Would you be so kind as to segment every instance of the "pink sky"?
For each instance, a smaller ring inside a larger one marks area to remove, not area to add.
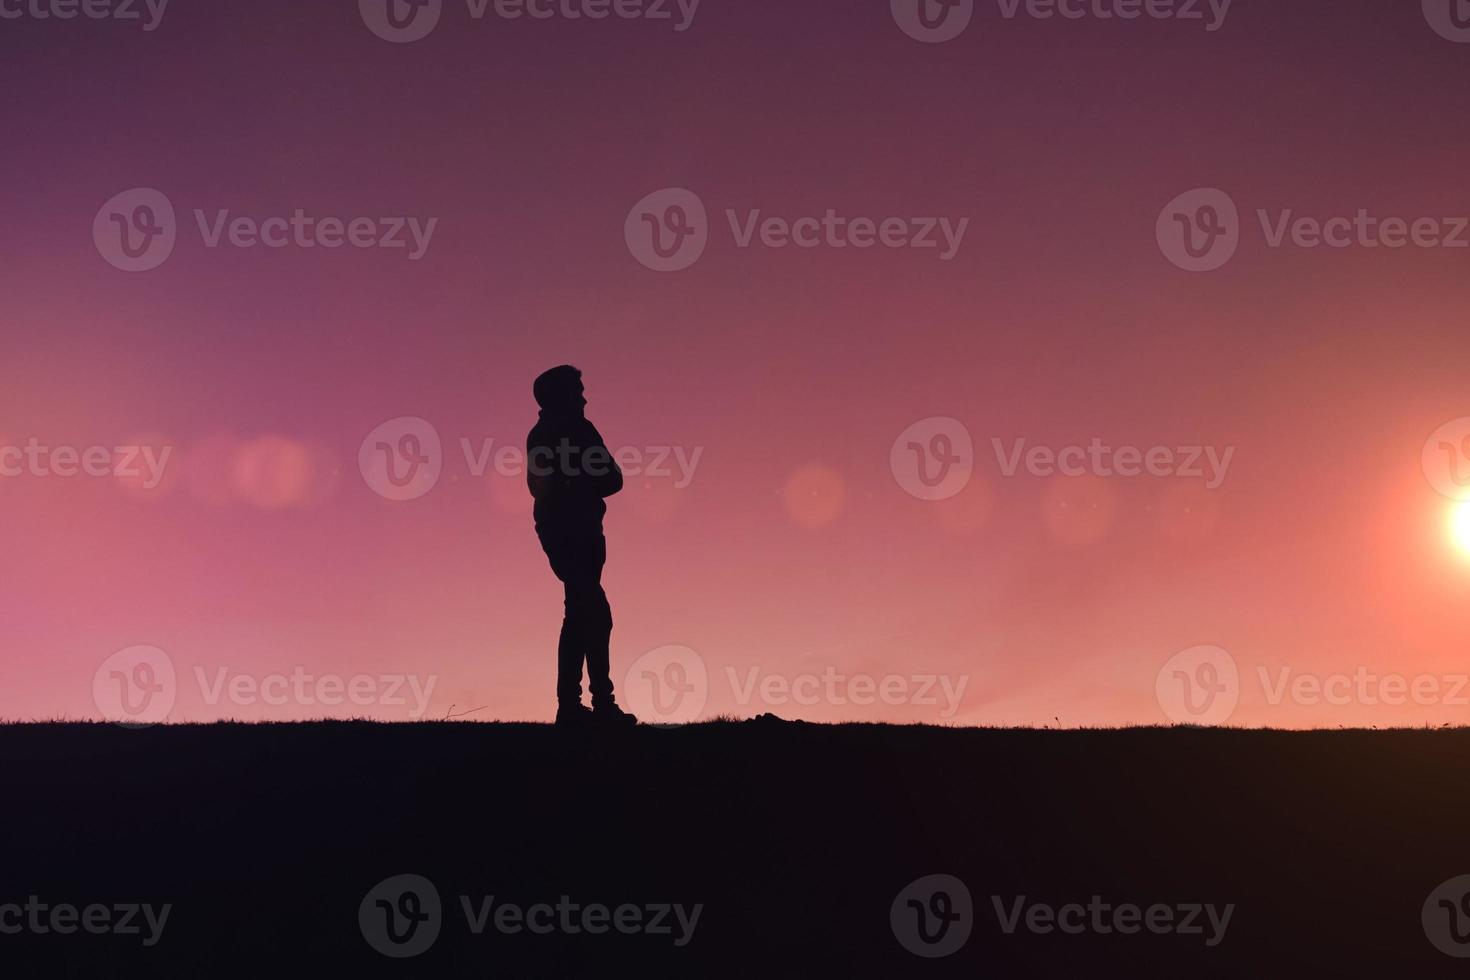
[[[530,530],[529,499],[518,480],[470,473],[459,440],[519,445],[534,418],[531,378],[565,360],[585,370],[590,415],[613,446],[700,451],[693,478],[634,479],[607,514],[614,678],[637,710],[625,673],[644,654],[673,644],[694,651],[708,681],[699,713],[1035,726],[1167,722],[1155,681],[1171,656],[1202,644],[1224,648],[1240,670],[1233,724],[1292,726],[1470,722],[1470,560],[1448,532],[1454,502],[1433,487],[1420,458],[1431,432],[1470,413],[1470,248],[1271,248],[1255,213],[1450,219],[1470,213],[1462,182],[1470,141],[1458,123],[1470,52],[1431,31],[1417,5],[1237,5],[1218,31],[1176,21],[1005,20],[991,3],[956,40],[922,45],[899,31],[886,3],[702,4],[689,30],[643,21],[474,21],[454,2],[423,41],[390,45],[367,30],[353,6],[270,2],[236,10],[172,7],[155,31],[95,22],[6,21],[0,48],[28,94],[6,103],[4,328],[0,332],[0,446],[170,446],[163,484],[145,491],[112,477],[0,477],[1,718],[98,717],[93,675],[116,652],[143,644],[164,650],[177,671],[170,719],[411,716],[382,691],[394,675],[433,685],[424,716],[482,708],[472,718],[550,719],[560,593]],[[213,215],[437,218],[422,258],[387,248],[207,248],[194,210]],[[947,262],[931,249],[738,246],[725,214],[970,219],[961,247]],[[991,444],[1234,448],[1225,478],[1005,476]],[[1242,215],[1239,252],[1215,272],[1181,272],[1154,238],[1161,208],[1191,188],[1224,189]],[[100,207],[129,188],[158,189],[178,212],[175,250],[157,269],[129,274],[104,262],[90,232]],[[663,188],[689,188],[708,210],[709,246],[689,269],[655,273],[631,255],[623,227],[635,202]],[[427,495],[397,503],[374,493],[358,469],[359,445],[381,422],[425,418],[443,439],[442,478]],[[931,416],[961,421],[975,443],[974,479],[951,501],[923,501],[904,491],[889,464],[898,434]],[[275,675],[374,679],[380,696],[365,706],[207,696],[220,673],[258,684]],[[1440,684],[1426,704],[1268,696],[1286,676],[1396,675]],[[804,705],[759,694],[833,675],[850,681]],[[864,677],[906,692],[896,703],[859,704]]]

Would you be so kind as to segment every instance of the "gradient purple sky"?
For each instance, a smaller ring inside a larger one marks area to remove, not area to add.
[[[1420,452],[1438,426],[1470,414],[1470,249],[1268,248],[1254,211],[1439,218],[1470,213],[1463,103],[1470,51],[1431,32],[1417,4],[1237,1],[1220,31],[1177,21],[1005,20],[987,3],[959,39],[920,45],[897,29],[886,2],[702,3],[690,30],[644,21],[471,21],[461,1],[423,41],[390,45],[366,30],[354,3],[173,3],[156,31],[113,22],[0,20],[5,253],[0,372],[0,445],[115,446],[150,437],[176,447],[168,480],[141,494],[111,479],[0,478],[0,718],[97,717],[92,675],[112,653],[141,643],[166,650],[180,673],[173,719],[406,716],[404,708],[206,703],[194,669],[261,678],[273,673],[434,675],[430,716],[484,706],[473,718],[549,719],[560,596],[530,528],[529,499],[517,481],[469,475],[458,440],[520,444],[534,417],[530,379],[563,360],[585,370],[590,415],[613,445],[703,448],[693,482],[635,481],[608,514],[615,681],[642,654],[673,643],[697,651],[710,677],[705,714],[1042,725],[1163,723],[1154,679],[1173,654],[1206,643],[1229,650],[1243,678],[1232,724],[1313,725],[1470,722],[1470,706],[1450,700],[1423,705],[1268,703],[1257,672],[1453,677],[1470,672],[1470,562],[1447,532],[1452,503],[1426,480]],[[192,225],[194,208],[236,214],[437,217],[433,244],[420,262],[397,250],[206,249]],[[724,209],[779,215],[970,217],[962,250],[946,263],[931,251],[736,248]],[[1236,447],[1224,485],[1151,477],[1066,480],[1000,473],[990,439],[1060,447],[1099,438],[1112,445]],[[966,678],[965,698],[949,716],[933,705],[740,703],[729,676],[813,674]],[[923,502],[904,492],[889,469],[889,447],[907,426],[933,415],[962,420],[977,445],[975,480],[952,502]],[[179,245],[157,270],[129,275],[101,260],[89,230],[104,201],[135,186],[160,189],[180,212]],[[445,439],[445,475],[424,498],[392,503],[369,490],[355,463],[364,436],[399,415],[427,418]],[[640,266],[622,238],[630,207],[665,186],[693,189],[710,210],[711,244],[693,268],[663,275]],[[1240,252],[1219,272],[1174,269],[1153,236],[1161,207],[1192,187],[1224,188],[1241,207]]]

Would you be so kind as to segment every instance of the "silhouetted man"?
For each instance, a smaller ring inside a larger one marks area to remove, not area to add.
[[[600,580],[607,553],[602,521],[607,508],[603,499],[622,490],[623,476],[597,429],[584,417],[585,399],[580,370],[566,364],[542,373],[534,382],[533,393],[540,408],[539,419],[527,438],[527,482],[534,501],[535,530],[553,571],[565,587],[565,613],[558,646],[557,725],[577,724],[592,720],[630,725],[637,719],[621,710],[615,702],[609,670],[609,644],[612,625],[611,609]],[[593,708],[589,711],[581,702],[581,675],[585,660]]]

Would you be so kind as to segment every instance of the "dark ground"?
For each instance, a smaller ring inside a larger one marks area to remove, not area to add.
[[[124,935],[0,935],[0,976],[173,977],[339,975],[522,977],[1278,977],[1464,975],[1470,963],[1438,952],[1427,937],[1420,910],[1441,881],[1470,872],[1470,730],[1294,733],[1231,730],[1021,731],[745,722],[579,735],[542,726],[462,723],[169,726],[135,730],[106,725],[19,725],[0,728],[6,806],[1,817],[0,902],[173,904],[157,945]],[[1223,941],[1209,949],[1205,935],[1004,933],[990,896],[1034,902],[1234,903]],[[671,935],[472,934],[457,896],[516,903],[704,904],[690,941],[680,949]],[[890,905],[910,881],[938,872],[959,877],[974,896],[973,934],[956,954],[931,960],[907,952],[890,925]],[[421,956],[393,960],[373,950],[358,922],[359,905],[380,880],[408,872],[432,880],[443,902],[438,938]]]

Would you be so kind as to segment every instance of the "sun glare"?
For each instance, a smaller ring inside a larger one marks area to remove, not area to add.
[[[1460,550],[1470,557],[1470,501],[1457,503],[1451,513],[1451,532],[1454,542]]]

